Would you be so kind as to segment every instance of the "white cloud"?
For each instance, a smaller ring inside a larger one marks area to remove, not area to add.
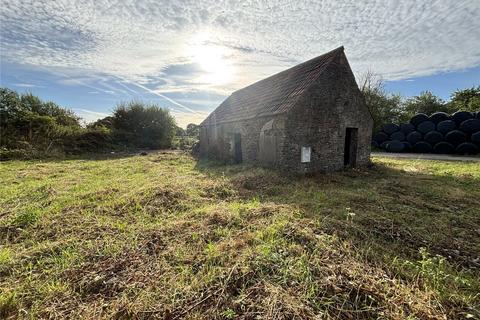
[[[190,113],[180,112],[171,111],[171,114],[175,117],[177,124],[181,127],[186,128],[187,125],[191,123],[198,124],[202,121],[208,116],[209,112],[198,112],[194,114]]]
[[[14,83],[13,85],[17,87],[26,88],[42,88],[43,86],[27,83]]]
[[[104,118],[110,115],[110,114],[90,110],[81,108],[74,108],[73,111],[87,123],[93,122],[99,119]]]
[[[387,80],[405,79],[480,65],[480,0],[452,1],[448,0],[426,1],[371,0],[361,1],[296,1],[284,0],[262,1],[181,0],[176,1],[136,0],[57,1],[43,0],[3,1],[0,16],[2,22],[1,57],[9,61],[40,66],[51,69],[62,67],[117,77],[125,80],[123,84],[148,87],[158,95],[168,92],[209,92],[226,95],[233,90],[344,44],[353,69],[358,74],[370,69],[380,74]],[[219,57],[230,70],[230,79],[205,76],[195,63],[203,64],[198,59],[201,46],[221,48]],[[116,92],[133,95],[132,86],[109,88],[107,83],[97,84],[90,88],[103,93]],[[182,65],[188,67],[174,75],[170,67]],[[87,79],[76,78],[82,85],[91,85]],[[175,106],[194,116],[195,112],[182,108],[181,103]],[[207,83],[205,79],[230,80]]]

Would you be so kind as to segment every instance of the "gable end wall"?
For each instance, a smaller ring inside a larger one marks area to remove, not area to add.
[[[303,173],[319,171],[323,172],[339,170],[344,168],[344,148],[346,127],[358,128],[358,147],[356,156],[358,166],[368,164],[370,155],[370,144],[373,121],[347,61],[345,55],[341,52],[324,72],[320,78],[297,103],[294,109],[287,114],[286,139],[282,152],[284,163],[281,165],[289,170]],[[302,145],[312,147],[311,162],[307,163],[300,163]]]

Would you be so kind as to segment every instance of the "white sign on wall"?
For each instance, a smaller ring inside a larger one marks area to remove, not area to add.
[[[302,163],[306,163],[311,161],[311,147],[302,147],[301,150],[301,161]]]

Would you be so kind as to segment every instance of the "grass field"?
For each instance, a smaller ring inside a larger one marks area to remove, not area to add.
[[[374,158],[372,168],[299,178],[285,177],[273,171],[245,166],[221,166],[210,163],[198,163],[188,155],[179,153],[153,153],[147,156],[120,157],[91,160],[11,161],[0,164],[0,318],[46,318],[279,319],[337,318],[348,319],[459,319],[480,317],[480,163],[401,160]]]

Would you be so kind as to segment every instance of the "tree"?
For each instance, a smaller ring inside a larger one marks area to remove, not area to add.
[[[70,131],[80,130],[79,118],[70,110],[65,109],[52,102],[45,102],[30,93],[20,94],[7,88],[0,88],[0,143],[1,147],[16,148],[27,145],[38,148],[43,149],[47,148],[65,132]]]
[[[401,121],[403,113],[402,106],[402,97],[399,95],[390,95],[385,92],[383,80],[377,75],[370,71],[368,71],[360,78],[360,89],[364,96],[366,104],[374,120],[374,132],[379,131],[384,124],[389,123],[397,123]]]
[[[113,124],[114,118],[111,116],[107,116],[107,117],[100,119],[99,119],[94,122],[87,125],[86,127],[90,129],[104,128],[112,130],[111,129],[113,128]]]
[[[442,112],[451,113],[449,106],[440,98],[429,91],[423,91],[420,95],[407,99],[405,103],[404,110],[404,120],[408,120],[416,114],[418,113],[422,113],[430,115],[436,112]]]
[[[113,133],[117,142],[135,147],[156,149],[161,148],[166,148],[171,147],[176,127],[175,119],[170,114],[168,110],[160,107],[155,104],[147,104],[140,101],[130,101],[132,102],[119,104],[114,111],[113,116]]]
[[[449,103],[450,109],[456,111],[460,110],[469,111],[480,111],[480,86],[474,87],[461,90],[456,90],[451,96],[451,100]]]
[[[185,136],[186,134],[186,130],[178,126],[176,126],[175,129],[175,136]]]
[[[191,123],[187,125],[186,131],[186,135],[191,136],[199,137],[199,131],[200,129],[198,125]]]

